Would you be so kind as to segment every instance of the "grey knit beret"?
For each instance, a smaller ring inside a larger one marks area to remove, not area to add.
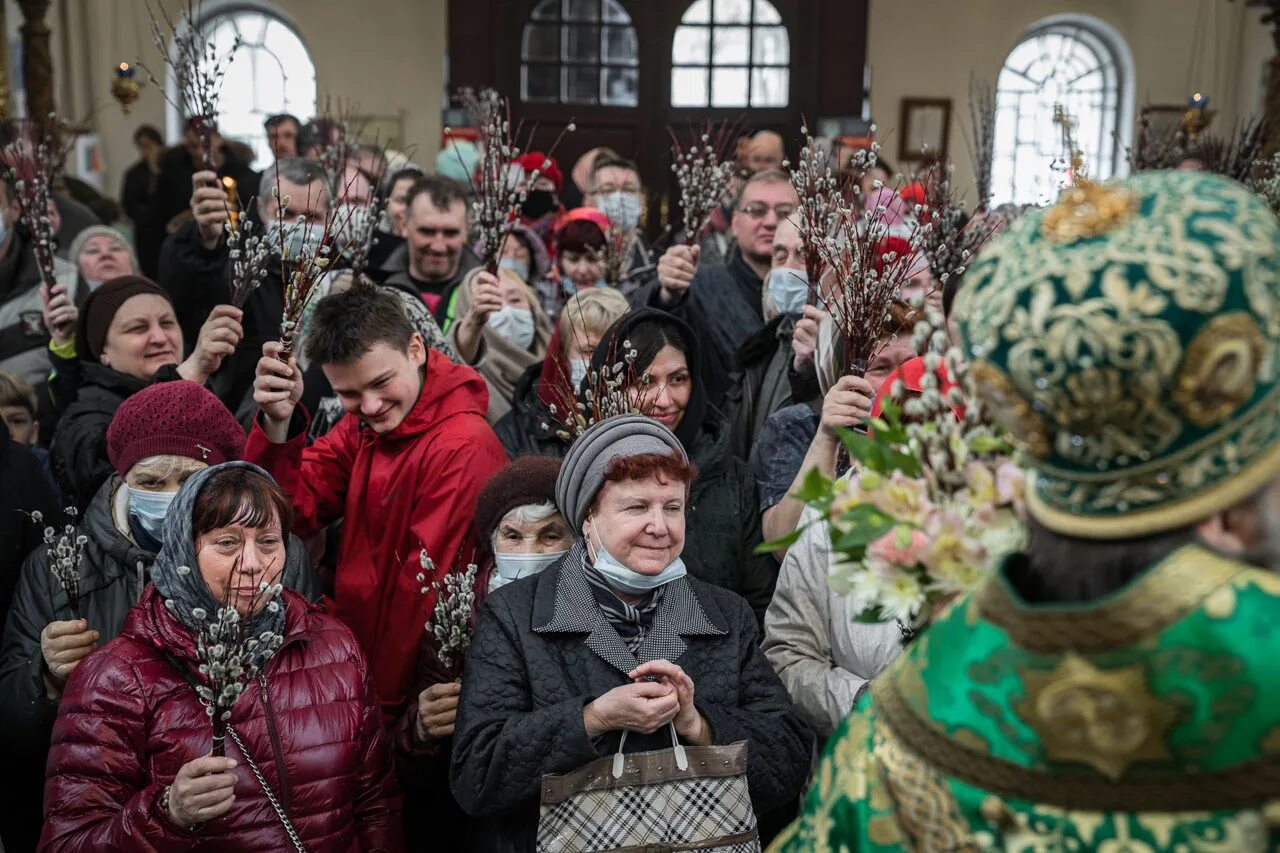
[[[589,509],[604,482],[605,469],[613,459],[654,453],[665,454],[674,450],[687,460],[683,447],[671,431],[656,421],[642,415],[620,415],[595,423],[575,440],[564,459],[556,483],[555,494],[558,507],[575,532],[579,531]]]

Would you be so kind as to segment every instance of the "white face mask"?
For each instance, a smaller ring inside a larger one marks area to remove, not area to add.
[[[639,223],[642,204],[639,196],[632,193],[621,191],[616,191],[597,197],[598,209],[606,215],[615,229],[624,233],[635,229]]]
[[[575,358],[570,360],[570,379],[572,386],[575,390],[580,387],[588,372],[590,363],[588,359]]]
[[[567,549],[559,552],[531,553],[495,553],[496,572],[491,579],[490,591],[495,590],[515,580],[540,573],[567,553]]]
[[[281,257],[282,231],[283,235],[284,258],[295,262],[305,255],[314,255],[320,246],[323,235],[323,228],[322,224],[299,220],[292,222],[286,221],[283,225],[277,220],[273,219],[268,225],[266,234],[269,248],[276,257]]]
[[[535,332],[533,316],[530,309],[507,305],[489,315],[487,323],[494,331],[519,349],[528,350],[533,342]]]
[[[612,589],[631,595],[642,595],[687,575],[687,570],[681,558],[677,557],[656,575],[644,575],[622,564],[609,554],[597,534],[594,547],[595,555],[593,566],[606,580]],[[588,518],[595,533],[594,518]]]

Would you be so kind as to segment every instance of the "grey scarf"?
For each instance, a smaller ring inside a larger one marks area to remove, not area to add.
[[[193,633],[198,633],[202,620],[195,615],[196,608],[202,609],[210,619],[221,605],[214,597],[198,569],[192,518],[196,500],[200,492],[213,476],[224,469],[240,467],[254,471],[275,482],[266,471],[255,465],[241,461],[231,461],[207,468],[192,475],[180,488],[166,516],[163,529],[163,543],[151,570],[152,581],[165,600],[165,604],[177,617],[181,624]],[[271,611],[266,607],[249,619],[248,629],[255,635],[267,630],[283,636],[285,614],[283,605]]]

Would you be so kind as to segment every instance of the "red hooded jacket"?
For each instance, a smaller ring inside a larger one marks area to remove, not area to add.
[[[130,611],[120,635],[78,665],[67,684],[53,732],[45,794],[46,818],[40,845],[41,851],[214,851],[288,851],[294,847],[255,775],[230,736],[226,744],[227,756],[238,761],[232,810],[191,833],[174,825],[159,803],[183,764],[210,753],[211,723],[190,682],[197,667],[194,637],[163,604],[163,597],[149,584],[140,602]],[[366,662],[348,628],[286,588],[284,642],[265,668],[266,693],[251,681],[233,708],[230,723],[281,803],[308,851],[401,851],[401,801],[391,759],[389,740],[369,683]]]
[[[266,468],[290,497],[297,513],[296,532],[305,537],[338,518],[345,518],[335,584],[335,614],[353,630],[370,662],[375,691],[389,720],[400,712],[413,689],[415,666],[426,619],[435,605],[434,593],[421,594],[419,551],[425,547],[440,575],[473,559],[476,549],[472,529],[475,501],[484,483],[508,461],[503,448],[485,420],[489,394],[482,378],[470,368],[454,364],[435,350],[428,350],[424,388],[409,415],[395,430],[379,435],[348,413],[331,431],[307,447],[305,430],[281,445],[271,442],[256,421],[246,444],[245,459]]]

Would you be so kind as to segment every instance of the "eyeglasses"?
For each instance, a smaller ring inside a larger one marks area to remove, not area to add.
[[[797,205],[792,203],[780,203],[771,207],[766,202],[758,201],[743,206],[739,211],[754,219],[763,219],[771,208],[779,220],[787,218],[797,209]]]

